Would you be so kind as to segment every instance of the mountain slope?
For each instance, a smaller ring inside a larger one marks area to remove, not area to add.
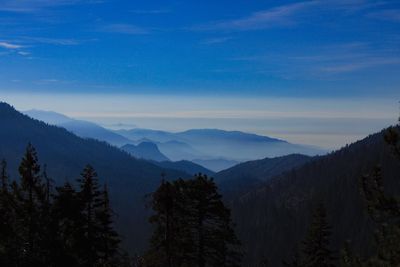
[[[149,142],[142,142],[136,146],[131,144],[127,144],[121,147],[121,149],[127,152],[133,156],[137,158],[141,158],[143,159],[157,161],[155,162],[169,161],[169,160],[165,155],[161,153],[156,144]]]
[[[106,181],[109,187],[112,204],[117,214],[117,226],[124,239],[125,243],[130,250],[134,252],[142,250],[147,244],[149,229],[147,217],[149,211],[145,209],[145,196],[155,190],[160,182],[162,172],[166,173],[168,178],[189,177],[183,172],[161,168],[149,162],[135,159],[126,153],[117,148],[96,140],[80,138],[62,128],[51,126],[37,120],[32,119],[18,112],[6,103],[0,103],[0,121],[2,126],[0,130],[0,159],[6,159],[12,178],[16,178],[18,166],[24,152],[26,145],[30,142],[36,147],[41,164],[47,164],[47,171],[50,176],[59,185],[66,180],[75,181],[86,164],[91,164],[96,170],[102,182]]]
[[[192,162],[193,162],[200,165],[205,167],[213,171],[218,172],[232,167],[238,164],[239,163],[238,161],[221,158],[211,158],[209,159],[193,159]]]
[[[134,128],[135,129],[127,130],[124,129],[120,130],[116,130],[115,132],[129,139],[136,141],[144,138],[147,139],[157,142],[164,142],[173,141],[175,137],[176,136],[172,133],[164,131],[148,129]]]
[[[297,154],[293,154],[274,158],[267,158],[260,160],[245,162],[234,166],[230,168],[217,173],[214,177],[216,182],[223,191],[239,191],[248,190],[264,183],[270,179],[287,171],[289,171],[302,165],[310,161],[312,158],[308,156]]]
[[[228,131],[216,129],[194,129],[182,132],[175,133],[144,129],[133,129],[129,130],[121,130],[116,132],[132,140],[139,140],[145,138],[160,143],[177,142],[189,145],[192,149],[192,153],[179,153],[180,149],[176,149],[171,154],[166,146],[159,146],[161,151],[173,160],[187,159],[192,161],[196,159],[208,160],[221,158],[240,162],[258,159],[268,157],[273,157],[296,153],[308,155],[325,154],[324,150],[318,148],[307,146],[294,144],[275,138],[237,131]]]
[[[84,138],[90,138],[98,140],[107,142],[118,147],[127,144],[133,143],[132,141],[126,138],[96,124],[91,122],[80,120],[76,120],[55,112],[47,111],[34,110],[30,110],[23,113],[32,118],[43,121],[49,124],[54,125],[60,126],[77,135]]]
[[[165,154],[166,156],[172,160],[176,161],[183,160],[192,160],[196,158],[204,156],[203,154],[198,151],[196,151],[193,147],[186,143],[179,141],[169,141],[165,142],[157,142],[157,144],[161,152]]]
[[[214,176],[214,172],[202,166],[189,161],[181,160],[183,161],[179,161],[173,162],[171,161],[155,162],[156,165],[162,167],[162,168],[178,170],[185,172],[192,175],[195,175],[200,173],[209,176]]]
[[[22,112],[23,114],[27,115],[32,118],[45,122],[52,125],[57,125],[75,120],[69,117],[59,113],[51,111],[46,111],[34,109],[26,111]]]
[[[266,185],[236,198],[232,205],[234,217],[240,237],[245,245],[247,253],[246,263],[256,264],[269,255],[268,259],[271,266],[281,266],[281,260],[290,258],[294,247],[301,242],[306,232],[313,207],[322,201],[326,206],[328,211],[328,219],[333,228],[333,246],[336,251],[343,247],[345,240],[350,239],[356,253],[366,254],[371,247],[366,244],[371,244],[373,230],[360,192],[360,178],[362,174],[371,172],[375,165],[379,163],[382,165],[385,181],[385,185],[388,191],[400,193],[400,181],[397,176],[400,171],[400,165],[391,154],[389,148],[384,144],[382,133],[378,133],[326,156],[323,156],[311,161],[296,169],[285,173],[269,180]]]

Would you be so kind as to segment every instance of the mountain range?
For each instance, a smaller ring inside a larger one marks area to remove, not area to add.
[[[282,266],[282,260],[292,259],[295,250],[301,243],[305,236],[308,229],[312,212],[319,203],[323,203],[327,207],[328,222],[332,229],[332,248],[337,259],[346,242],[350,240],[350,246],[354,253],[362,256],[371,255],[374,233],[373,224],[367,213],[367,207],[361,192],[361,177],[372,172],[376,165],[381,165],[384,178],[384,186],[388,194],[400,194],[400,165],[389,147],[384,142],[382,131],[327,155],[309,159],[301,156],[291,163],[283,158],[245,163],[215,175],[222,181],[220,187],[231,186],[227,189],[232,189],[232,183],[238,184],[235,188],[237,193],[230,202],[239,235],[244,245],[245,253],[245,263],[254,266],[265,260],[272,266]],[[271,170],[267,167],[276,160],[277,168]],[[298,166],[291,169],[286,167],[294,164]],[[248,188],[244,193],[237,188]],[[263,183],[253,182],[262,179]],[[280,166],[279,161],[285,164]],[[297,165],[299,159],[302,163]]]
[[[62,114],[50,111],[45,111],[32,109],[24,112],[22,112],[32,118],[42,121],[51,125],[55,125],[64,128],[73,133],[83,138],[90,138],[95,139],[100,141],[104,141],[112,145],[118,146],[122,146],[128,144],[133,144],[132,140],[130,140],[107,129],[97,124],[88,121],[80,120],[73,119]]]
[[[146,208],[146,196],[154,191],[160,183],[162,174],[167,179],[186,178],[192,176],[184,172],[157,166],[151,162],[134,158],[127,153],[107,143],[91,139],[84,139],[60,127],[47,124],[41,121],[33,119],[17,111],[11,106],[5,103],[0,103],[0,119],[2,126],[0,130],[0,159],[5,159],[8,164],[8,170],[14,180],[19,177],[17,172],[20,161],[24,153],[26,146],[30,143],[35,147],[38,153],[40,163],[47,166],[47,173],[54,181],[56,185],[61,185],[66,181],[74,182],[79,176],[86,164],[92,165],[98,173],[101,182],[107,182],[113,207],[117,215],[117,227],[124,239],[125,246],[133,253],[139,252],[147,246],[149,227],[147,220],[149,212]]]
[[[205,167],[214,171],[219,171],[233,166],[241,162],[269,157],[281,156],[294,153],[298,153],[309,155],[324,154],[326,151],[315,147],[293,144],[283,140],[237,131],[228,131],[217,129],[193,129],[182,132],[175,133],[157,130],[135,128],[128,130],[119,130],[113,131],[91,122],[72,119],[59,113],[36,110],[31,110],[24,113],[29,116],[57,126],[63,127],[79,136],[86,138],[91,138],[107,142],[113,145],[120,147],[126,145],[138,145],[143,142],[146,144],[140,147],[141,153],[138,152],[139,148],[132,146],[126,146],[132,154],[134,149],[137,157],[141,157],[146,154],[144,158],[156,161],[162,161],[167,158],[174,161],[188,160]],[[160,153],[155,153],[155,148],[147,143],[152,143],[156,145]],[[144,151],[146,147],[150,150]]]
[[[183,159],[190,160],[198,160],[221,159],[232,160],[236,162],[241,162],[245,161],[285,155],[289,154],[298,153],[308,155],[325,154],[324,150],[315,147],[293,144],[283,140],[237,131],[229,131],[217,129],[193,129],[182,132],[174,133],[156,130],[144,129],[132,129],[130,130],[120,130],[115,132],[121,135],[132,140],[150,140],[159,144],[160,151],[173,160],[179,160]],[[170,142],[182,144],[187,144],[185,156],[178,153],[171,155],[169,151],[162,145]]]
[[[156,162],[169,161],[169,160],[165,155],[161,153],[156,144],[155,144],[151,142],[142,142],[137,145],[129,144],[127,144],[121,147],[121,149],[127,152],[133,156],[137,158],[156,161]]]
[[[319,157],[314,157],[298,154],[292,154],[273,158],[269,158],[241,163],[220,172],[214,175],[215,180],[222,191],[225,197],[238,195],[238,194],[243,193],[267,184],[270,179],[287,171],[291,171],[294,169],[299,167],[312,160],[315,160]]]
[[[388,193],[400,193],[400,181],[398,177],[400,167],[383,140],[382,131],[327,155],[311,157],[304,155],[294,154],[278,157],[271,157],[243,163],[212,175],[229,203],[239,237],[242,241],[245,254],[244,264],[254,266],[267,260],[271,266],[281,266],[283,260],[291,257],[295,248],[304,237],[309,223],[312,211],[318,203],[324,203],[327,208],[329,223],[332,227],[333,245],[337,257],[346,240],[351,240],[351,245],[356,254],[365,255],[370,252],[373,238],[373,225],[366,212],[366,207],[360,192],[360,177],[366,173],[370,173],[376,164],[381,164],[385,179],[385,187]],[[85,164],[90,163],[95,167],[103,181],[109,184],[112,204],[118,214],[117,227],[125,238],[125,245],[133,252],[141,251],[147,244],[149,228],[146,218],[150,213],[143,208],[146,204],[145,195],[153,192],[159,183],[161,174],[165,174],[167,179],[186,177],[201,170],[187,162],[179,162],[183,165],[192,166],[185,172],[174,170],[174,162],[153,162],[137,159],[116,147],[91,139],[82,139],[64,129],[46,124],[23,115],[4,102],[0,107],[0,118],[2,125],[0,132],[0,156],[8,159],[10,172],[16,177],[17,166],[27,143],[31,142],[36,146],[42,163],[47,163],[49,174],[55,178],[57,184],[62,183],[65,179],[72,180],[76,178]],[[198,130],[180,133],[181,140],[169,139],[173,133],[159,132],[144,135],[141,129],[142,140],[159,134],[164,137],[154,142],[185,142],[202,143],[198,135],[210,134],[209,130]],[[270,140],[254,136],[244,135],[255,143],[287,143],[280,140]],[[242,140],[243,134],[234,132],[229,134],[225,141]],[[224,133],[218,132],[212,141],[224,141]]]

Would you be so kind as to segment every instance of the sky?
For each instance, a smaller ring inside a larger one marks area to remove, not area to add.
[[[306,1],[224,1],[143,1],[99,0],[0,0],[0,99],[9,102],[21,110],[36,108],[56,111],[78,118],[89,119],[108,127],[120,125],[177,131],[192,128],[218,128],[253,132],[286,139],[293,142],[322,146],[326,148],[337,148],[396,122],[400,89],[400,1],[342,0]]]

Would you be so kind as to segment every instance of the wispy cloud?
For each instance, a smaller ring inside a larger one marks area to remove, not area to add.
[[[217,44],[224,43],[228,41],[233,39],[233,37],[227,36],[223,37],[218,37],[206,39],[202,41],[202,44],[208,45],[212,45]]]
[[[242,31],[266,29],[274,27],[291,26],[296,25],[303,21],[307,21],[313,14],[313,10],[319,16],[324,12],[335,10],[340,10],[344,14],[373,8],[378,5],[382,5],[382,2],[374,2],[367,0],[314,0],[312,1],[307,1],[278,6],[268,9],[255,12],[247,16],[237,19],[217,21],[206,24],[191,27],[190,30],[201,31],[214,31],[218,30],[229,31]]]
[[[335,80],[342,79],[347,74],[359,72],[360,73],[373,69],[377,70],[392,66],[400,66],[400,58],[392,47],[383,47],[377,48],[373,43],[357,42],[352,42],[348,43],[336,44],[315,47],[310,51],[295,52],[291,51],[282,51],[275,53],[260,55],[242,56],[229,59],[233,61],[251,62],[251,67],[250,71],[254,73],[274,76],[289,80]]]
[[[82,42],[82,40],[74,39],[54,38],[44,37],[33,37],[23,36],[25,37],[20,37],[21,41],[27,42],[30,43],[52,44],[53,45],[63,45],[67,46],[78,45]]]
[[[22,56],[28,56],[32,54],[29,52],[23,51],[19,51],[18,54]]]
[[[385,9],[387,10],[382,10],[374,12],[367,14],[367,16],[371,18],[389,21],[396,22],[400,22],[400,9]]]
[[[0,47],[7,49],[19,49],[24,47],[21,45],[16,44],[7,42],[0,42]]]
[[[66,5],[74,4],[79,1],[75,0],[22,0],[18,1],[12,0],[5,0],[0,2],[1,3],[0,8],[1,11],[16,12],[32,12],[37,11],[44,8],[51,7]]]
[[[294,23],[292,16],[301,10],[303,10],[311,6],[319,4],[313,1],[311,2],[305,2],[286,5],[273,8],[267,10],[259,11],[254,13],[249,16],[238,19],[222,21],[211,23],[207,25],[202,25],[193,27],[194,30],[250,30],[261,29],[279,25],[286,25]]]
[[[132,24],[108,24],[110,25],[106,25],[100,28],[100,31],[104,32],[115,33],[126,34],[133,35],[137,35],[146,34],[150,33],[148,29],[143,28]]]
[[[85,1],[81,0],[0,0],[0,11],[10,12],[25,13],[29,13],[39,11],[48,8],[72,5],[80,3],[91,4],[100,3],[104,1],[98,0],[89,0]]]
[[[169,13],[172,11],[169,9],[153,9],[149,10],[132,10],[131,13],[138,14],[148,15],[147,14],[151,15],[164,14]]]
[[[336,74],[352,72],[381,66],[394,65],[400,65],[400,58],[387,58],[384,57],[380,58],[375,58],[365,59],[360,61],[356,61],[351,63],[341,63],[331,64],[330,66],[322,67],[319,68],[320,71],[329,74]]]

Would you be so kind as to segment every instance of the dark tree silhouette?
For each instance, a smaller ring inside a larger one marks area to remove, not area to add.
[[[118,266],[118,253],[120,240],[118,235],[113,226],[113,212],[110,206],[110,202],[109,197],[107,186],[105,184],[102,194],[101,205],[97,214],[97,219],[99,223],[100,230],[99,237],[99,258],[101,266]]]
[[[287,267],[302,267],[302,261],[301,256],[298,249],[296,249],[293,257],[289,262],[283,261],[283,265]]]
[[[362,267],[362,264],[360,258],[354,255],[351,249],[351,245],[349,241],[347,241],[342,251],[341,260],[341,266],[346,267]]]
[[[16,231],[16,217],[15,210],[12,208],[15,207],[15,200],[13,195],[10,189],[9,181],[9,177],[7,173],[7,164],[5,160],[2,160],[0,168],[1,189],[0,190],[0,266],[12,266],[16,264],[18,260],[18,253],[19,249],[17,239],[18,241],[18,234]]]
[[[155,231],[151,240],[151,247],[147,254],[146,260],[148,265],[173,267],[174,266],[180,266],[185,259],[185,256],[191,247],[187,239],[191,235],[185,234],[188,229],[188,225],[183,222],[186,212],[184,208],[186,201],[185,196],[183,193],[186,188],[185,182],[181,180],[173,183],[163,180],[160,186],[152,196],[152,200],[151,204],[155,214],[148,220],[155,225]]]
[[[193,179],[185,181],[181,179],[172,183],[163,181],[158,190],[153,194],[152,207],[155,213],[149,220],[156,226],[152,239],[152,246],[147,256],[149,266],[196,266],[200,267],[211,266],[240,266],[241,255],[238,249],[240,244],[233,230],[229,209],[223,204],[221,195],[217,193],[217,188],[213,180],[204,175],[197,175]]]
[[[304,257],[302,261],[302,265],[308,267],[330,267],[334,266],[334,260],[333,253],[330,248],[330,242],[331,228],[327,222],[327,216],[325,208],[321,203],[316,209],[313,215],[312,221],[309,229],[308,234],[303,244],[303,253]]]
[[[81,227],[82,233],[81,238],[79,242],[81,246],[81,255],[84,262],[84,266],[90,267],[95,266],[100,257],[98,249],[99,243],[99,233],[101,229],[96,217],[96,214],[102,206],[101,194],[98,182],[97,174],[92,166],[87,165],[81,173],[81,178],[77,180],[80,184],[80,191],[78,194],[82,207],[81,211],[83,220]]]
[[[362,177],[362,189],[367,205],[369,214],[371,218],[378,226],[375,236],[377,247],[376,255],[367,260],[366,263],[372,266],[399,266],[400,260],[400,201],[398,196],[389,196],[385,191],[382,171],[380,166],[377,166],[371,174]],[[385,140],[392,150],[395,157],[397,157],[400,161],[400,139],[399,130],[398,126],[389,128],[385,135]]]
[[[21,234],[23,241],[22,247],[23,251],[22,260],[26,266],[39,265],[44,263],[43,243],[42,239],[46,230],[43,221],[45,220],[43,211],[45,199],[44,187],[41,180],[40,167],[36,151],[34,147],[30,144],[28,144],[23,158],[19,167],[20,179],[20,185],[14,188],[18,207],[18,220],[19,226],[17,230]]]
[[[21,267],[43,266],[56,267],[111,267],[130,266],[129,257],[119,249],[119,237],[113,226],[113,212],[111,208],[107,187],[100,192],[96,173],[92,167],[88,166],[83,170],[80,181],[80,191],[76,191],[71,184],[67,183],[53,190],[52,181],[47,175],[45,167],[41,174],[36,151],[29,143],[19,168],[21,178],[18,182],[14,181],[10,184],[5,161],[0,163],[0,266]]]

